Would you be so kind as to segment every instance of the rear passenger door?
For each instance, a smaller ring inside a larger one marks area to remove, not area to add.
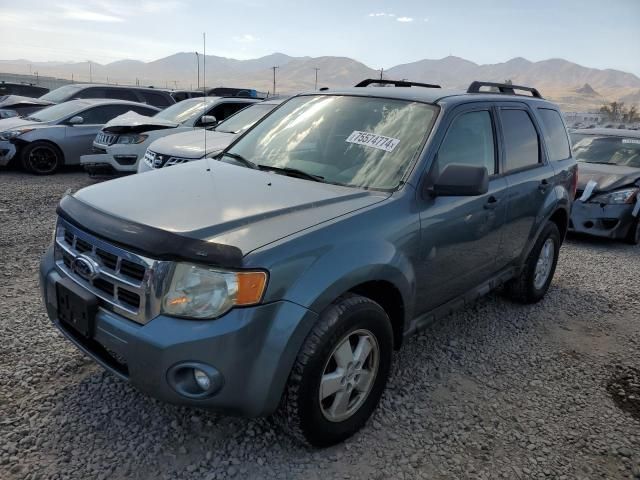
[[[420,214],[422,259],[417,270],[417,306],[420,314],[431,310],[473,289],[495,274],[495,260],[500,248],[503,227],[506,215],[505,199],[507,192],[506,180],[499,175],[498,164],[498,153],[494,112],[490,105],[478,103],[459,107],[450,114],[445,135],[439,146],[426,182],[432,183],[448,164],[460,164],[486,167],[490,176],[488,192],[484,195],[463,197],[459,196],[441,196],[425,199]]]
[[[517,260],[524,252],[526,247],[536,234],[541,214],[548,196],[553,195],[554,170],[547,160],[541,139],[542,133],[534,118],[533,112],[523,103],[505,102],[498,105],[498,116],[503,150],[504,154],[501,167],[508,185],[507,198],[507,215],[504,230],[503,245],[498,259],[502,266]]]

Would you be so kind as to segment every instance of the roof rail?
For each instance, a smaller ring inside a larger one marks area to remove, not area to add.
[[[441,88],[441,85],[413,82],[402,80],[394,80],[372,79],[365,79],[354,86],[357,87],[366,87],[372,84],[394,85],[396,87],[413,87],[411,86],[430,88]]]
[[[498,89],[499,93],[504,94],[516,95],[515,90],[527,91],[530,92],[532,97],[543,99],[543,98],[539,91],[535,88],[510,84],[478,81],[473,81],[467,89],[467,93],[489,93],[487,92],[481,92],[481,87],[493,87]]]

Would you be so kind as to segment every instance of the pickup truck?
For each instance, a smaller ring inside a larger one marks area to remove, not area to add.
[[[466,91],[448,91],[430,84],[369,80],[354,88],[305,93],[287,99],[215,157],[93,185],[61,199],[54,241],[40,263],[42,294],[50,320],[72,343],[112,373],[161,400],[248,416],[271,415],[292,436],[319,448],[339,442],[361,429],[376,407],[387,384],[393,353],[410,335],[501,285],[519,303],[539,302],[550,287],[568,224],[578,179],[566,129],[557,106],[545,100],[535,88],[474,81]]]

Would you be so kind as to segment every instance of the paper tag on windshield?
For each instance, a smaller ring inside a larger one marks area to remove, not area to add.
[[[630,139],[624,138],[623,140],[622,138],[622,143],[639,144],[640,144],[640,139]]]
[[[593,192],[597,186],[598,185],[596,181],[592,180],[590,180],[587,184],[583,193],[579,200],[583,202],[586,202],[591,196]]]
[[[347,142],[371,147],[389,152],[392,152],[400,142],[401,140],[390,137],[359,131],[353,131],[345,141]]]

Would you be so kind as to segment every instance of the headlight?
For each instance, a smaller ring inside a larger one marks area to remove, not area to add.
[[[34,129],[20,129],[18,130],[11,130],[5,131],[0,133],[0,139],[3,140],[10,140],[15,138],[25,133],[29,132]]]
[[[629,204],[633,202],[639,190],[638,188],[631,188],[627,189],[619,190],[608,193],[600,194],[592,198],[588,201],[591,203],[610,204]]]
[[[163,300],[163,312],[169,315],[197,319],[208,319],[221,316],[235,306],[244,306],[257,304],[261,301],[267,282],[267,273],[258,271],[254,272],[235,272],[225,271],[184,263],[178,263],[175,267],[169,289]]]
[[[145,141],[148,137],[148,135],[136,134],[130,135],[120,135],[116,142],[118,144],[139,144]]]

